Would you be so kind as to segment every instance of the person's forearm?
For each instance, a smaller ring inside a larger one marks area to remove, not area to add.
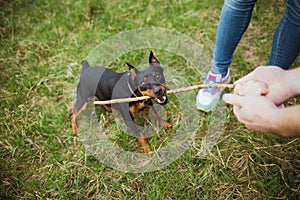
[[[293,137],[300,136],[300,105],[295,105],[297,106],[293,106],[286,108],[282,109],[278,109],[278,112],[277,121],[273,124],[275,128],[273,132],[274,132],[283,136],[288,137]]]

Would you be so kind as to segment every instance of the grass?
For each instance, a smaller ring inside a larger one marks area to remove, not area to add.
[[[208,127],[211,115],[201,114],[194,146],[188,150],[177,160],[161,170],[137,174],[117,171],[99,161],[85,149],[80,139],[72,134],[68,117],[73,98],[71,94],[75,87],[74,83],[80,68],[79,63],[86,58],[95,46],[106,39],[122,31],[143,27],[162,27],[180,32],[203,44],[208,52],[212,51],[218,19],[222,5],[220,1],[203,0],[199,1],[105,1],[74,1],[68,0],[64,1],[50,0],[44,1],[18,0],[6,1],[2,0],[0,14],[1,34],[0,65],[1,100],[0,127],[0,199],[299,199],[300,193],[300,143],[299,139],[284,138],[273,135],[250,131],[237,122],[229,106],[224,131],[210,154],[204,158],[198,158],[197,153]],[[249,72],[257,66],[265,64],[268,59],[273,33],[285,7],[283,1],[259,1],[254,11],[252,21],[237,50],[232,65],[232,74],[234,81]],[[169,63],[186,77],[191,84],[197,84],[201,79],[187,64],[174,55],[154,49],[157,56],[161,61]],[[123,136],[108,113],[104,113],[105,125],[112,133],[118,132],[112,139],[126,149],[133,151],[141,151],[133,137]],[[146,58],[146,53],[141,50],[124,55],[133,65]],[[121,70],[126,70],[121,56],[112,67]],[[156,148],[164,138],[163,133],[153,139],[151,144]],[[170,121],[178,117],[178,112],[167,108]],[[176,108],[176,103],[171,102],[170,106]],[[300,102],[296,100],[291,103]]]

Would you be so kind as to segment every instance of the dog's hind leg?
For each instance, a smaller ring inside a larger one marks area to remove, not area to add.
[[[79,98],[76,101],[75,105],[74,106],[73,112],[71,112],[70,117],[71,124],[72,126],[72,132],[76,135],[78,135],[79,131],[79,127],[77,125],[76,119],[79,114],[86,109],[87,105],[88,105],[87,100],[83,100]]]

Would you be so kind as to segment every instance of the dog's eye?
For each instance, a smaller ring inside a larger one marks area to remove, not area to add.
[[[158,74],[156,74],[155,78],[158,79],[160,78],[160,75]]]

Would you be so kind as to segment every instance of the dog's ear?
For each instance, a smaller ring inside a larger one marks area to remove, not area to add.
[[[138,71],[135,67],[128,63],[125,63],[128,65],[130,72],[130,74],[133,81],[137,75]]]
[[[152,51],[150,53],[149,60],[149,64],[156,67],[156,66],[160,66],[160,64],[156,57],[154,55]]]

